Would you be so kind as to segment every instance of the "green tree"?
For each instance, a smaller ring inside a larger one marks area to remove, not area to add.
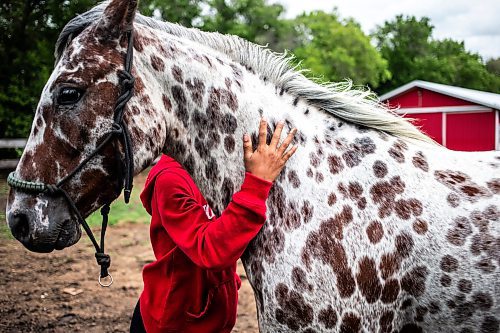
[[[279,40],[281,35],[287,31],[288,26],[279,18],[284,11],[283,5],[277,4],[268,4],[266,0],[208,0],[209,9],[207,14],[202,17],[203,22],[202,29],[208,31],[217,31],[221,33],[237,35],[247,40],[261,44],[265,44],[269,43],[271,48],[279,49]]]
[[[201,0],[143,0],[139,2],[139,9],[142,14],[148,16],[154,16],[166,21],[178,23],[184,26],[189,27],[195,25],[194,19],[199,17],[201,13],[201,6],[207,1]]]
[[[394,20],[385,22],[384,25],[378,27],[373,35],[379,50],[384,58],[388,60],[390,70],[393,75],[392,79],[379,87],[378,92],[382,93],[396,88],[413,80],[417,79],[487,91],[500,92],[500,79],[494,75],[488,72],[479,55],[466,50],[463,42],[455,41],[450,39],[438,40],[432,39],[433,28],[429,19],[425,17],[418,19],[413,16],[404,17],[399,14]]]
[[[57,1],[52,0],[11,0],[0,3],[0,137],[24,137],[28,135],[32,117],[42,89],[52,70],[54,62],[53,53],[54,44],[60,30],[68,20],[77,13],[82,12],[96,4],[98,0]]]
[[[322,77],[328,81],[339,81],[349,77],[356,84],[368,84],[372,87],[377,87],[382,82],[390,78],[390,73],[387,69],[387,63],[370,43],[370,38],[364,34],[359,25],[352,19],[340,19],[335,10],[332,14],[321,11],[316,11],[308,14],[303,14],[296,19],[296,23],[301,45],[294,50],[294,54],[301,60],[303,67],[310,69],[313,75]]]
[[[494,74],[498,76],[500,76],[500,58],[490,58],[486,63],[486,67],[489,72]]]

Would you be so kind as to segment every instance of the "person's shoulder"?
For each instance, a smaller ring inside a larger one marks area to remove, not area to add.
[[[155,185],[170,188],[185,188],[191,190],[196,186],[194,182],[186,170],[180,167],[174,167],[170,168],[165,168],[158,176]]]

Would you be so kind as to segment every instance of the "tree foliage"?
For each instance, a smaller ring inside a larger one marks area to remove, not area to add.
[[[193,26],[193,20],[201,15],[203,0],[167,0],[169,1],[161,0],[143,0],[139,2],[139,9],[142,14],[148,16],[153,16],[166,21],[178,23],[184,26],[189,27]]]
[[[0,3],[0,137],[27,136],[34,110],[42,89],[53,68],[53,46],[60,30],[70,18],[96,4],[98,0],[59,1],[49,0],[11,0]]]
[[[498,76],[500,76],[500,57],[498,58],[493,58],[489,59],[486,63],[486,67],[489,72]]]
[[[487,91],[500,92],[500,78],[488,72],[479,55],[466,50],[463,42],[454,41],[450,39],[438,40],[432,39],[433,27],[427,17],[419,19],[412,16],[403,17],[399,15],[394,19],[377,28],[373,36],[383,57],[388,60],[390,70],[393,75],[392,80],[388,81],[380,87],[379,91],[384,92],[398,87],[413,80],[417,79]]]
[[[351,19],[341,20],[336,12],[328,13],[321,11],[316,11],[309,14],[303,14],[296,19],[297,29],[301,39],[301,45],[294,50],[295,55],[302,61],[303,66],[310,69],[315,76],[319,76],[328,81],[338,81],[350,78],[356,84],[368,84],[373,87],[377,87],[382,82],[389,78],[390,74],[387,68],[387,63],[370,43],[370,39],[363,32],[358,23]]]

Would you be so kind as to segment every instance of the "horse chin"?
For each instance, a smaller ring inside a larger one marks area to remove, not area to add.
[[[54,245],[54,249],[59,250],[69,247],[77,243],[81,237],[81,230],[78,222],[71,220],[64,221],[59,230],[59,234]]]

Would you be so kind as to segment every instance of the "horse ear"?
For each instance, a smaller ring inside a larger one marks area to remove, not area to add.
[[[133,23],[138,4],[138,0],[111,0],[103,13],[103,16],[98,24],[96,32],[99,34],[99,38],[103,40],[117,39],[124,33],[133,29]]]

